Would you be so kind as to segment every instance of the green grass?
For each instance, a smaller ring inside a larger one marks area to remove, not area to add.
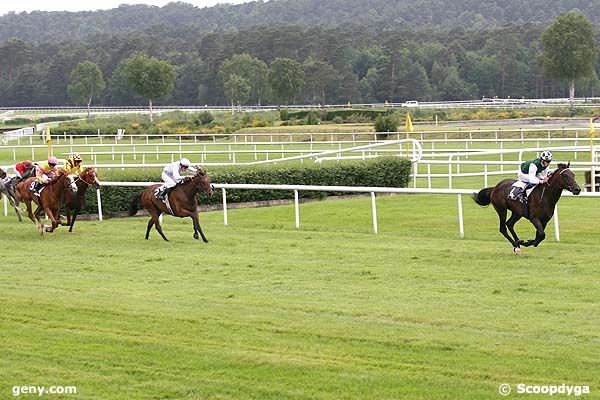
[[[223,226],[221,212],[201,213],[201,222],[211,244],[193,241],[190,221],[165,217],[166,244],[153,231],[148,242],[143,239],[147,217],[78,223],[72,235],[62,228],[41,238],[30,223],[19,224],[11,218],[0,217],[3,249],[0,285],[0,398],[11,398],[12,385],[76,385],[79,394],[62,398],[106,399],[497,399],[500,383],[591,385],[592,397],[598,398],[598,355],[600,348],[598,309],[598,251],[600,210],[595,199],[563,198],[560,203],[561,243],[554,242],[551,224],[546,241],[537,249],[527,248],[519,258],[497,231],[496,212],[479,207],[464,197],[465,239],[459,239],[455,196],[406,196],[378,197],[379,235],[372,234],[369,198],[301,204],[301,229],[295,230],[293,206],[230,210],[228,228]],[[526,239],[533,236],[533,227],[522,221],[516,228]]]

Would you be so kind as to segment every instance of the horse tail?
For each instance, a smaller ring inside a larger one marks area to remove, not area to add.
[[[493,189],[492,187],[488,187],[490,188],[485,188],[481,190],[477,193],[473,193],[471,197],[478,205],[483,206],[488,206],[491,202],[491,193]]]
[[[130,217],[136,214],[139,208],[139,204],[141,199],[142,194],[141,193],[134,197],[133,196],[128,212]]]

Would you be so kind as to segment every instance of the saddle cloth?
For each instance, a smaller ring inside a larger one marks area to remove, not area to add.
[[[37,181],[34,181],[30,184],[29,189],[32,192],[34,192],[35,184],[36,186]],[[39,192],[41,195],[41,192],[46,188],[45,184],[44,186],[42,186]]]
[[[518,180],[513,183],[512,187],[516,187],[520,188],[524,190],[527,185],[528,184],[522,181]],[[528,198],[532,192],[537,186],[538,185],[534,185],[526,191],[526,197]]]
[[[167,208],[167,209],[171,215],[174,215],[174,213],[171,207],[169,199],[171,193],[167,193],[167,194],[162,202],[164,203]],[[159,187],[155,189],[154,194],[155,198],[158,198],[158,194],[159,192],[162,188],[162,186],[159,186]]]

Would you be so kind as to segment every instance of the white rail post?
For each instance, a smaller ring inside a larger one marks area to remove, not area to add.
[[[417,184],[418,166],[418,162],[415,162],[414,165],[413,182],[413,187],[416,188],[417,188]]]
[[[223,210],[224,226],[228,226],[227,204],[226,193],[226,189],[224,188],[222,188],[222,198]]]
[[[7,198],[6,196],[2,196],[4,197],[4,202],[3,200],[4,206],[4,215],[5,217],[8,216],[8,203]]]
[[[428,184],[428,188],[431,189],[432,187],[431,169],[431,165],[429,162],[427,165],[427,172],[428,178],[427,176]]]
[[[484,187],[488,187],[488,163],[484,164]]]
[[[299,201],[298,190],[294,190],[294,194],[295,214],[295,226],[298,230],[300,225],[299,212]]]
[[[504,142],[500,141],[500,161],[502,162],[500,166],[500,171],[504,172],[504,163],[503,165],[504,160],[503,143]]]
[[[98,213],[98,217],[99,221],[101,221],[103,220],[102,207],[101,200],[101,196],[100,189],[96,189],[97,201]]]
[[[452,161],[453,155],[449,156],[448,167],[448,188],[451,189],[452,189]]]
[[[372,212],[373,226],[374,234],[378,234],[377,214],[376,203],[376,199],[375,192],[371,192],[371,198]]]
[[[461,194],[458,194],[458,207],[459,227],[459,235],[462,240],[464,237],[464,228],[463,215],[462,202],[462,198]]]
[[[559,222],[558,219],[558,207],[556,204],[554,211],[554,217],[553,215],[554,222],[555,234],[555,238],[557,242],[560,242]]]

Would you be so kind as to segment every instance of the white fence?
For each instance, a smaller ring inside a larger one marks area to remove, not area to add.
[[[282,106],[276,105],[252,105],[236,106],[234,110],[247,112],[254,111],[265,111],[278,110],[282,107],[288,109],[316,109],[371,108],[464,108],[524,108],[547,107],[564,107],[571,104],[568,98],[529,99],[523,98],[485,98],[480,100],[449,101],[441,102],[411,102],[399,103],[387,102],[383,103],[337,104],[319,104],[289,105]],[[87,114],[87,108],[79,107],[66,107],[11,107],[11,109],[18,113],[61,114]],[[232,111],[232,106],[171,106],[153,106],[153,110],[157,113],[175,111],[193,112],[208,111]],[[119,113],[148,113],[148,106],[118,106],[116,107],[90,107],[92,114]],[[596,107],[600,98],[593,98],[574,98],[573,105],[577,107]],[[0,111],[5,110],[0,107]]]
[[[305,191],[363,193],[370,193],[371,199],[371,208],[373,228],[373,233],[378,234],[376,199],[376,193],[418,194],[439,195],[457,195],[458,230],[460,239],[464,237],[464,225],[462,199],[463,194],[469,196],[478,191],[470,189],[425,189],[403,188],[377,187],[320,186],[310,185],[276,185],[254,184],[214,184],[215,189],[221,189],[222,193],[223,225],[228,226],[227,189],[235,189],[262,190],[260,189],[294,191],[295,217],[295,227],[300,228],[299,191]],[[102,186],[133,187],[145,188],[157,182],[102,182]],[[98,217],[101,222],[103,219],[101,189],[96,189]],[[560,241],[558,214],[558,210],[556,207],[554,216],[555,236],[556,240]],[[600,197],[600,193],[587,193],[583,192],[577,197]],[[8,205],[5,197],[4,202],[4,215],[8,216]],[[570,193],[565,191],[562,196],[574,196]]]
[[[36,130],[32,127],[27,127],[29,128],[24,128],[8,131],[2,134],[1,140],[2,144],[6,144],[12,140],[16,140],[20,143],[21,137],[28,137],[32,138]]]

